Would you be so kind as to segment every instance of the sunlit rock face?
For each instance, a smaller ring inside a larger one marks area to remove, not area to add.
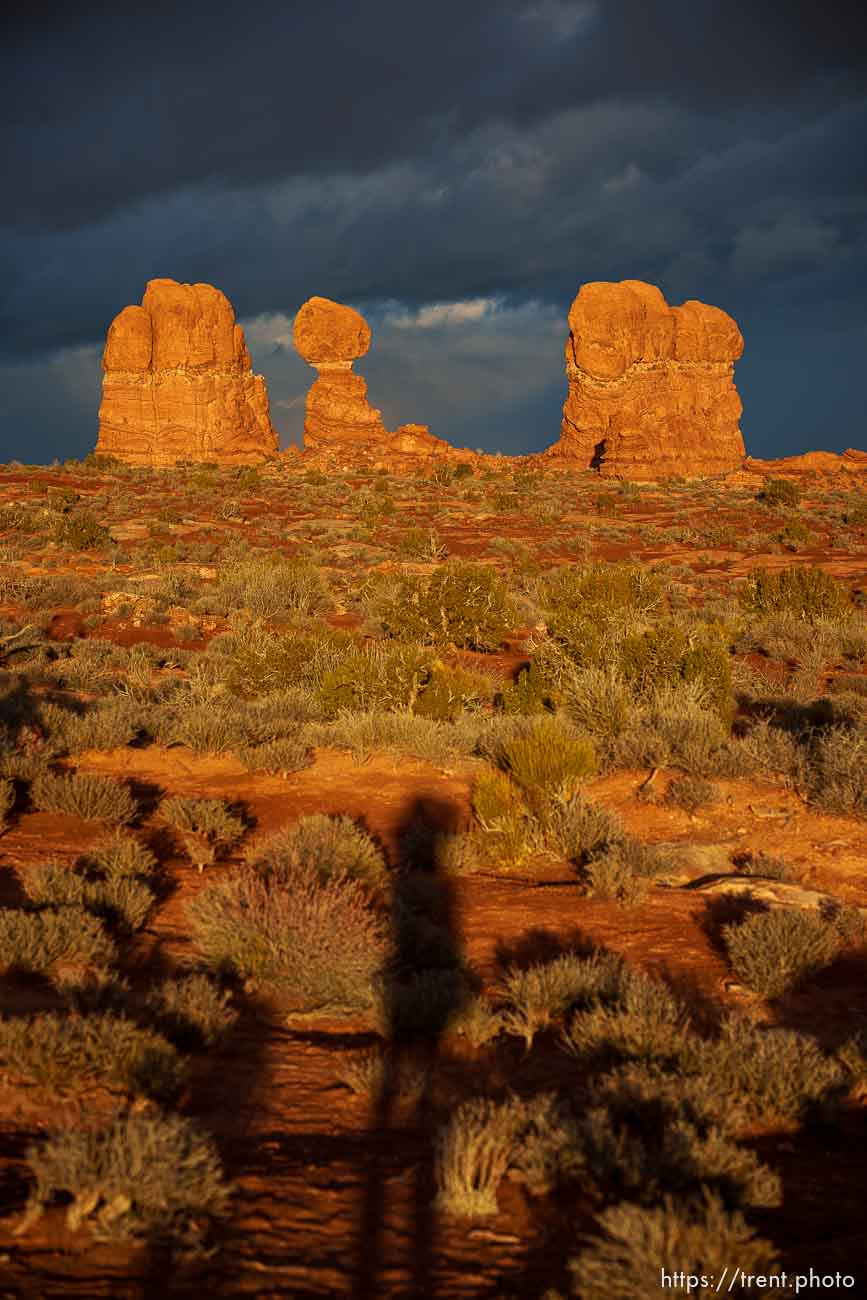
[[[231,303],[221,291],[208,284],[181,284],[169,279],[156,279],[149,281],[141,305],[126,306],[111,323],[103,356],[104,380],[96,451],[136,465],[169,466],[181,460],[234,464],[257,463],[278,452],[279,438],[270,421],[268,397],[263,377],[254,374],[241,326],[236,323]]]
[[[734,320],[720,309],[692,300],[678,307],[669,306],[658,287],[636,280],[591,283],[582,286],[570,309],[566,361],[568,387],[559,441],[544,453],[546,458],[570,460],[607,476],[651,480],[677,475],[692,476],[722,474],[740,467],[746,452],[738,422],[743,408],[734,384],[733,363],[743,352],[743,339]]]

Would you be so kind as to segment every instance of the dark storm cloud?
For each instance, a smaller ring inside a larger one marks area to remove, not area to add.
[[[1,60],[4,174],[12,178],[4,207],[4,221],[60,229],[95,219],[142,198],[203,181],[257,184],[288,175],[366,170],[425,152],[443,137],[498,119],[525,127],[565,108],[605,98],[638,101],[656,97],[710,111],[800,99],[819,83],[842,95],[860,83],[864,56],[862,6],[846,0],[824,3],[687,0],[648,5],[647,0],[500,0],[488,5],[445,0],[429,6],[389,0],[363,5],[327,0],[309,6],[272,2],[216,7],[193,0],[180,6],[122,4],[112,9],[36,6],[13,20]]]
[[[861,325],[867,272],[863,18],[860,5],[686,0],[502,0],[486,5],[450,0],[426,7],[395,0],[214,7],[198,3],[63,7],[33,2],[11,17],[0,59],[0,129],[7,185],[0,217],[0,344],[6,413],[1,454],[13,455],[34,374],[45,379],[37,416],[47,442],[92,446],[99,349],[109,320],[156,275],[218,284],[250,325],[254,360],[267,376],[278,425],[293,437],[308,371],[277,339],[302,300],[315,293],[351,302],[372,315],[375,347],[364,365],[389,424],[421,418],[455,441],[485,444],[486,403],[494,405],[501,444],[515,451],[533,423],[540,446],[556,437],[563,383],[560,321],[583,280],[639,277],[658,283],[672,302],[693,296],[717,303],[736,316],[747,338],[744,427],[771,428],[779,406],[755,359],[757,349],[804,374],[807,348],[826,359],[853,356]],[[394,326],[395,311],[479,299],[500,304],[458,329]],[[797,410],[805,429],[817,431],[821,404],[807,394]]]

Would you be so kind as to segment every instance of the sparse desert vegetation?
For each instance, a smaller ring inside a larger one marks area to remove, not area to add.
[[[862,499],[780,479],[762,491],[706,481],[600,489],[596,475],[524,469],[520,461],[414,475],[276,461],[256,470],[179,466],[168,474],[90,457],[87,463],[0,470],[0,1092],[0,1251],[19,1275],[58,1240],[68,1294],[106,1295],[104,1276],[140,1278],[140,1250],[171,1259],[200,1293],[230,1260],[242,1294],[257,1294],[267,1259],[290,1253],[294,1205],[340,1240],[341,1267],[319,1293],[344,1294],[360,1253],[380,1251],[362,1216],[435,1225],[442,1294],[475,1295],[475,1268],[493,1295],[643,1296],[660,1269],[805,1269],[835,1259],[830,1240],[860,1231],[865,1170],[838,1171],[864,1134],[867,950],[867,676]],[[397,1182],[375,1154],[387,1142]],[[305,1293],[298,1272],[280,1294]],[[387,1227],[376,1267],[395,1246]]]

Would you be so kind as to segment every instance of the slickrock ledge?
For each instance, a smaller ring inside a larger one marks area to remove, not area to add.
[[[254,373],[241,326],[236,323],[231,303],[221,291],[208,284],[182,284],[170,279],[149,280],[141,305],[126,306],[111,323],[103,355],[103,391],[96,451],[132,464],[169,467],[181,460],[233,465],[258,463],[277,453],[280,439],[271,424],[267,391],[263,377]]]
[[[729,473],[741,467],[746,451],[738,422],[743,408],[733,381],[733,364],[743,351],[743,339],[734,320],[721,310],[693,300],[671,308],[657,287],[634,279],[618,283],[592,282],[582,286],[570,309],[566,361],[568,388],[559,440],[542,455],[549,460],[565,459],[606,476],[654,480],[674,476],[706,476]]]

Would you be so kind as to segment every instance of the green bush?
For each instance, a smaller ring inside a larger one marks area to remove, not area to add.
[[[138,814],[138,806],[128,787],[108,778],[89,774],[43,773],[36,776],[30,787],[30,796],[35,807],[41,811],[65,813],[87,820],[101,820],[122,824],[132,822]]]
[[[161,1035],[152,1030],[142,1028],[123,1016],[110,1013],[79,1015],[51,1012],[30,1016],[19,1016],[0,1020],[0,1057],[5,1072],[50,1093],[83,1092],[96,1086],[120,1088],[127,1092],[169,1101],[176,1096],[185,1080],[185,1066],[172,1045]]]
[[[106,966],[116,958],[115,946],[97,918],[81,909],[65,907],[61,909],[45,909],[37,912],[14,909],[0,910],[0,961],[7,969],[28,972],[48,973],[58,962]]]
[[[344,876],[380,885],[386,877],[387,871],[384,855],[367,831],[349,817],[320,814],[311,814],[255,843],[247,854],[247,862],[254,871],[265,879],[283,883],[290,881],[298,870],[312,872],[324,880],[331,876]]]
[[[790,613],[811,624],[821,619],[843,619],[852,605],[847,592],[834,578],[819,567],[794,566],[777,571],[758,569],[752,571],[739,593],[740,606],[750,615],[761,616]]]
[[[61,515],[54,528],[54,539],[61,545],[77,550],[85,550],[106,544],[110,539],[109,532],[100,523],[92,512],[83,509]]]
[[[366,890],[360,882],[338,877],[324,881],[313,871],[297,871],[285,882],[262,877],[249,870],[205,888],[187,906],[197,944],[209,962],[220,971],[282,990],[304,1009],[369,1007],[375,1000],[374,981],[386,956],[385,936],[381,924],[368,907]]]
[[[842,945],[840,935],[833,925],[819,916],[801,911],[776,908],[766,912],[755,913],[742,923],[725,926],[723,933],[730,962],[739,978],[752,989],[767,997],[776,998],[793,989],[810,974],[833,962]]]
[[[493,689],[490,679],[483,675],[460,667],[451,667],[439,661],[434,661],[413,705],[413,710],[416,714],[441,720],[452,721],[464,711],[477,711],[492,699]]]
[[[619,649],[618,666],[622,677],[644,696],[664,686],[675,686],[681,681],[693,682],[702,692],[708,706],[714,708],[722,717],[729,717],[732,708],[731,665],[728,653],[720,643],[693,642],[684,630],[672,622],[662,622],[651,629],[624,637]]]
[[[347,633],[325,631],[294,635],[270,633],[255,623],[243,633],[233,637],[231,648],[221,665],[223,679],[232,693],[249,698],[264,695],[302,684],[316,684],[327,669],[332,668],[358,646],[357,638]]]
[[[506,683],[503,687],[500,696],[501,707],[506,715],[531,715],[544,713],[549,709],[552,703],[544,681],[542,673],[537,663],[532,662],[526,667],[521,669],[515,681]]]
[[[210,1221],[225,1216],[231,1188],[225,1183],[215,1145],[183,1116],[126,1114],[102,1129],[60,1131],[28,1149],[27,1162],[37,1183],[30,1195],[24,1226],[34,1223],[57,1192],[73,1197],[65,1218],[70,1231],[86,1225],[97,1239],[170,1238],[198,1248],[205,1239]]]
[[[405,574],[399,579],[394,593],[381,604],[380,615],[383,629],[389,636],[425,644],[449,645],[480,650],[496,648],[516,621],[516,609],[496,571],[489,566],[459,561],[449,561],[429,576]]]
[[[794,508],[798,506],[801,500],[801,491],[793,481],[785,479],[769,479],[757,495],[757,499],[763,503],[770,506],[788,508]]]
[[[564,648],[571,659],[581,666],[600,665],[605,661],[609,634],[622,628],[637,617],[645,617],[662,603],[664,588],[659,576],[637,565],[598,565],[574,566],[559,570],[543,587],[542,598],[549,635]]]
[[[319,699],[327,716],[336,718],[343,710],[358,711],[377,709],[413,709],[423,685],[429,679],[431,662],[430,654],[412,645],[391,646],[376,644],[350,654],[322,676],[318,690]]]
[[[532,807],[541,808],[552,798],[558,795],[568,797],[580,782],[595,774],[597,767],[593,743],[587,738],[571,738],[553,718],[543,718],[525,735],[515,737],[504,745],[502,751],[502,765],[523,793]]]
[[[177,796],[164,799],[160,805],[160,817],[181,834],[186,851],[201,873],[205,865],[210,865],[227,852],[242,838],[246,831],[246,822],[221,799],[196,799]]]

